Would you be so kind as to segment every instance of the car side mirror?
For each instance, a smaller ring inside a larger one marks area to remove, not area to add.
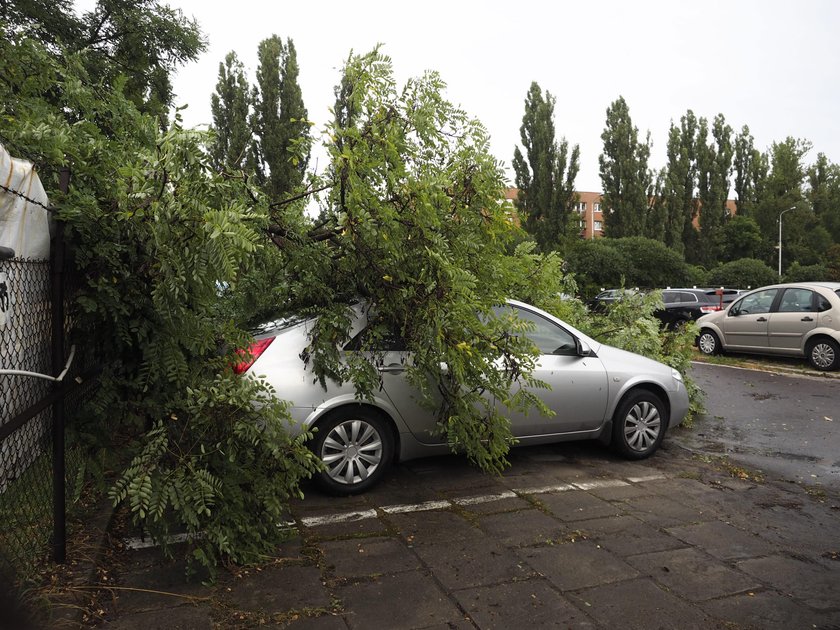
[[[583,340],[579,339],[577,340],[578,348],[578,356],[583,357],[587,357],[592,355],[592,348]]]

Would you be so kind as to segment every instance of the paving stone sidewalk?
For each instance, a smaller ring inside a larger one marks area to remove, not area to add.
[[[662,452],[650,461],[631,463],[617,460],[601,450],[562,445],[514,450],[510,472],[499,478],[484,477],[456,457],[416,462],[398,467],[381,487],[361,497],[335,499],[312,492],[292,507],[298,531],[265,566],[222,573],[213,586],[184,582],[183,565],[163,560],[156,548],[124,552],[112,599],[105,599],[103,619],[108,627],[125,629],[220,628],[366,629],[521,628],[840,628],[840,501],[796,486],[733,478],[718,466],[697,459],[668,442]]]

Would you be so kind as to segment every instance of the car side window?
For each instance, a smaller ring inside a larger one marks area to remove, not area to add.
[[[666,304],[674,304],[680,301],[678,293],[670,292],[663,292],[663,302]]]
[[[521,309],[513,309],[516,316],[523,320],[533,324],[533,329],[525,332],[526,335],[539,350],[541,354],[552,355],[577,355],[577,345],[575,337],[559,326],[537,314]]]
[[[687,292],[682,292],[678,295],[680,295],[680,302],[685,303],[694,303],[699,302],[695,294]]]
[[[397,333],[393,331],[383,331],[371,325],[367,326],[354,336],[344,347],[344,351],[353,351],[370,350],[382,352],[391,352],[406,351],[406,345],[404,339]]]
[[[811,312],[813,309],[813,298],[814,294],[811,290],[799,288],[787,288],[784,292],[778,308],[778,312]]]
[[[741,299],[730,311],[730,314],[758,314],[769,313],[774,300],[779,289],[767,289],[750,294]]]
[[[816,294],[816,312],[823,312],[831,309],[831,304],[828,299],[823,296],[819,294]]]

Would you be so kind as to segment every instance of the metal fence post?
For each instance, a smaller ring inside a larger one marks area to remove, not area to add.
[[[53,479],[53,558],[56,563],[64,563],[66,559],[66,494],[65,435],[65,403],[63,395],[58,395],[52,407]],[[56,221],[56,229],[52,251],[51,288],[52,318],[52,375],[60,374],[63,368],[65,343],[64,274],[65,253],[64,226],[61,221]],[[69,188],[70,172],[67,167],[60,171],[60,189],[65,195]],[[54,388],[59,389],[65,387],[63,382],[54,383]]]

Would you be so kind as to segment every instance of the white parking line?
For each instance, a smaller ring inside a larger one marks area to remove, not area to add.
[[[305,517],[301,519],[301,523],[307,527],[315,527],[323,525],[341,523],[352,522],[364,520],[378,516],[375,509],[368,510],[349,512],[340,514],[310,517]]]
[[[649,481],[662,480],[668,478],[663,474],[654,474],[650,475],[637,477],[628,477],[627,480],[632,483],[640,483]]]
[[[416,504],[399,504],[373,509],[320,516],[304,517],[300,519],[300,524],[306,527],[316,527],[326,525],[360,521],[378,517],[379,510],[388,514],[397,514],[448,509],[454,505],[465,506],[492,502],[515,497],[563,492],[577,489],[582,490],[627,486],[638,483],[666,479],[663,473],[636,477],[629,477],[625,480],[615,479],[594,479],[590,481],[577,481],[572,483],[530,488],[519,488],[491,495],[483,495],[445,500],[428,501]],[[126,547],[133,550],[142,549],[157,546],[153,541],[136,538],[124,540]],[[169,543],[185,542],[189,538],[185,533],[169,537]],[[296,522],[289,521],[277,524],[280,527],[293,527]]]
[[[452,502],[457,505],[462,506],[474,505],[492,502],[509,498],[514,498],[518,496],[514,491],[507,491],[502,493],[491,495],[487,495],[472,497],[452,499]]]
[[[542,494],[567,491],[576,489],[572,484],[561,484],[559,485],[548,486],[533,488],[522,488],[514,489],[514,492],[521,495],[529,495]]]
[[[611,480],[598,480],[587,482],[577,482],[573,483],[574,486],[582,490],[588,490],[602,488],[618,487],[631,485],[626,481],[615,479]]]

